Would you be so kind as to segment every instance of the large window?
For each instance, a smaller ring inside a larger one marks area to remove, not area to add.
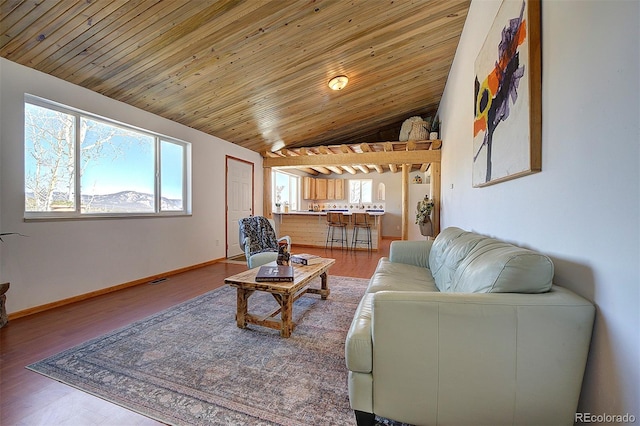
[[[25,101],[25,217],[70,217],[111,215],[187,214],[189,203],[187,197],[189,144],[78,111],[34,97],[28,96]]]
[[[280,204],[281,206],[288,205],[291,210],[298,210],[299,178],[298,176],[283,172],[274,170],[272,175],[273,187],[272,193],[274,206]]]
[[[349,203],[357,204],[370,203],[372,202],[372,186],[373,182],[372,179],[349,179]]]

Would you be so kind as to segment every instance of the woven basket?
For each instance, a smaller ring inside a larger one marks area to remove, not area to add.
[[[423,121],[416,121],[412,123],[411,129],[409,133],[409,140],[428,140],[428,136],[429,132],[427,128],[427,122]]]

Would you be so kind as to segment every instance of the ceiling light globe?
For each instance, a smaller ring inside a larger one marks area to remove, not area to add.
[[[348,81],[348,77],[344,75],[340,75],[333,78],[328,82],[328,86],[333,90],[342,90],[347,85]]]

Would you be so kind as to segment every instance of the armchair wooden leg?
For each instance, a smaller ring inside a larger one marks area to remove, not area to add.
[[[361,411],[357,410],[354,410],[355,415],[357,424],[359,426],[374,426],[375,424],[375,414]]]

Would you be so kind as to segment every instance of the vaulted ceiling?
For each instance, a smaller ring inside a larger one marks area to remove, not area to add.
[[[0,5],[0,56],[261,153],[286,149],[397,140],[402,121],[414,115],[431,116],[436,113],[471,0],[362,0],[232,0],[3,0]],[[327,84],[331,77],[343,74],[349,76],[349,83],[342,91],[331,91]]]

